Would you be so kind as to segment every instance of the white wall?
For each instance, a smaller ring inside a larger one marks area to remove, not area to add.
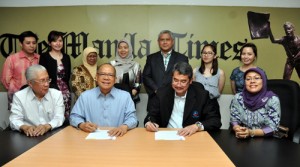
[[[187,6],[185,5],[198,6],[246,6],[251,7],[249,6],[258,7],[279,7],[296,8],[300,7],[300,0],[83,0],[25,0],[0,0],[0,7],[25,7],[48,6],[72,6],[95,5],[182,5]]]
[[[234,95],[221,95],[221,97],[219,99],[222,126],[221,129],[228,129],[229,125],[229,108],[230,102],[233,96]],[[0,92],[0,128],[5,129],[9,124],[9,120],[8,120],[10,112],[7,110],[7,93],[5,92]],[[139,127],[144,127],[143,123],[146,115],[147,114],[146,109],[148,97],[147,94],[143,93],[141,95],[140,93],[141,102],[137,104],[137,115],[139,122]]]

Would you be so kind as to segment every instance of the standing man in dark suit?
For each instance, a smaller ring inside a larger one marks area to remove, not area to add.
[[[174,64],[178,62],[187,62],[188,64],[188,57],[173,50],[174,42],[174,37],[171,31],[167,30],[164,30],[159,33],[158,38],[158,44],[161,50],[148,56],[147,57],[146,63],[143,72],[143,83],[145,88],[148,95],[148,101],[147,108],[148,108],[150,100],[153,98],[156,93],[157,89],[161,87],[170,83],[171,83],[172,78],[172,74],[171,74]]]
[[[180,62],[174,65],[173,71],[172,84],[167,85],[158,89],[155,97],[151,101],[148,109],[148,113],[144,121],[145,126],[147,131],[158,131],[158,127],[177,128],[181,128],[178,132],[179,135],[184,136],[189,136],[197,132],[205,130],[218,130],[221,126],[221,118],[220,114],[219,107],[217,103],[212,103],[209,97],[209,92],[205,90],[201,84],[192,82],[193,70],[189,64],[185,62]]]

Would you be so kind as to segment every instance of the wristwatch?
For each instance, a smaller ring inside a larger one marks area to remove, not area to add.
[[[203,128],[203,124],[200,122],[198,121],[195,123],[198,128],[198,131],[201,131]]]

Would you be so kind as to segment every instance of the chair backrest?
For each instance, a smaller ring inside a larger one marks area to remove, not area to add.
[[[271,79],[267,81],[267,86],[268,90],[270,90],[277,94],[280,100],[281,108],[281,119],[280,124],[289,128],[289,138],[292,139],[294,133],[300,126],[300,88],[298,83],[294,81],[290,80],[278,79]]]

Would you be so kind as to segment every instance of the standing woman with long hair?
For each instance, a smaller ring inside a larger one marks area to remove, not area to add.
[[[232,93],[235,94],[243,91],[244,85],[244,72],[251,68],[256,68],[255,61],[256,63],[257,57],[257,48],[255,44],[251,43],[247,43],[241,47],[240,52],[240,60],[242,64],[241,66],[234,68],[230,76]]]
[[[201,52],[202,56],[201,57],[201,66],[194,69],[194,80],[201,83],[204,87],[209,93],[211,99],[216,99],[219,97],[223,90],[225,83],[225,74],[223,70],[218,67],[218,60],[217,51],[215,46],[211,44],[206,44],[203,48]]]
[[[71,72],[71,63],[69,55],[66,54],[62,52],[63,44],[63,37],[65,33],[64,33],[54,30],[49,33],[48,38],[49,50],[41,55],[39,63],[40,64],[42,65],[47,69],[49,76],[52,80],[50,84],[50,88],[54,88],[61,91],[63,95],[64,102],[65,108],[65,116],[66,120],[68,120],[70,112],[71,104],[71,95],[70,90],[69,83]]]

